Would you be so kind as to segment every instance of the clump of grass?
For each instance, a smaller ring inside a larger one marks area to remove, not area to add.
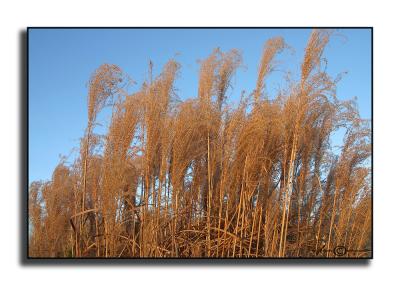
[[[353,102],[338,100],[335,95],[338,79],[333,79],[320,67],[322,55],[332,31],[315,30],[311,34],[300,69],[301,77],[298,81],[293,80],[274,98],[266,98],[265,78],[275,67],[274,57],[288,46],[280,36],[266,41],[261,57],[255,90],[249,95],[243,94],[239,106],[226,105],[226,95],[236,70],[242,65],[241,53],[236,50],[226,52],[216,49],[200,63],[198,96],[179,103],[171,99],[175,96],[174,82],[179,73],[179,65],[174,59],[168,62],[160,74],[153,79],[151,62],[149,79],[132,95],[125,90],[127,77],[116,65],[103,65],[90,77],[88,100],[88,124],[80,148],[80,157],[70,166],[60,163],[49,182],[33,182],[29,191],[29,212],[30,224],[29,255],[33,257],[333,257],[332,247],[340,245],[358,252],[346,253],[347,257],[369,256],[368,248],[371,240],[371,172],[369,164],[371,150],[369,122],[361,119]],[[113,110],[107,135],[95,134],[94,129],[98,113],[109,105]],[[329,138],[339,127],[347,130],[340,155],[333,152]]]

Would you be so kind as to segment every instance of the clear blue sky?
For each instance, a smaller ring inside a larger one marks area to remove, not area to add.
[[[294,76],[298,76],[299,68],[306,44],[311,31],[306,29],[78,29],[30,29],[29,37],[29,183],[35,180],[48,180],[59,161],[60,155],[70,155],[70,162],[74,157],[73,148],[79,147],[79,140],[83,135],[87,120],[87,82],[92,72],[103,63],[110,63],[118,65],[138,83],[134,88],[138,89],[145,78],[147,73],[149,60],[154,62],[154,74],[158,73],[169,58],[175,58],[182,65],[176,85],[179,97],[183,99],[196,96],[199,66],[197,60],[207,57],[214,48],[219,47],[224,51],[234,48],[241,50],[245,67],[239,70],[233,80],[233,88],[228,93],[231,101],[236,102],[241,91],[251,92],[254,88],[257,75],[258,64],[265,41],[274,36],[283,36],[286,42],[294,49],[294,53],[288,51],[277,57],[282,70],[290,69]],[[333,76],[345,71],[349,72],[340,82],[337,89],[337,94],[340,99],[356,98],[362,118],[371,118],[371,34],[369,29],[338,29],[339,36],[333,36],[325,50],[324,55],[328,61],[327,72]],[[271,95],[279,86],[283,73],[278,71],[271,76],[267,82],[267,90]]]

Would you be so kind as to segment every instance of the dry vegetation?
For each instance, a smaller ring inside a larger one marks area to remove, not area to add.
[[[298,81],[288,80],[287,86],[274,98],[266,97],[265,79],[274,68],[274,57],[287,48],[283,39],[278,37],[267,41],[260,61],[259,72],[254,91],[246,97],[243,92],[240,104],[235,107],[226,105],[226,93],[236,69],[242,65],[241,54],[236,50],[225,52],[217,50],[201,62],[197,98],[180,102],[174,101],[174,82],[180,65],[173,60],[168,62],[158,77],[148,79],[137,93],[126,94],[127,77],[118,66],[104,64],[94,72],[89,82],[87,130],[81,141],[79,156],[71,166],[61,162],[56,168],[49,182],[32,182],[29,191],[29,257],[316,257],[335,257],[335,253],[329,250],[339,245],[355,251],[346,253],[344,257],[368,257],[371,241],[371,214],[370,123],[359,116],[354,101],[339,101],[334,94],[338,79],[332,79],[325,71],[321,62],[322,53],[332,31],[314,30],[310,36],[301,67],[301,76]],[[106,135],[102,136],[94,132],[97,115],[108,106],[112,106],[112,118]],[[343,143],[339,153],[333,151],[329,137],[340,128],[346,130]]]

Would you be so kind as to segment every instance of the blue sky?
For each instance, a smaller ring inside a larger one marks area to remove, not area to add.
[[[240,68],[233,79],[233,89],[228,91],[229,100],[236,103],[242,90],[249,94],[254,88],[257,75],[258,64],[265,41],[273,36],[282,36],[294,52],[287,51],[277,57],[280,70],[291,70],[293,76],[299,76],[299,69],[306,44],[311,31],[307,29],[29,29],[29,183],[36,180],[48,180],[59,161],[61,155],[70,156],[70,162],[76,153],[73,148],[79,147],[79,140],[83,135],[87,120],[87,82],[92,72],[103,63],[110,63],[118,65],[138,83],[132,89],[138,89],[147,75],[149,59],[154,63],[154,74],[158,73],[169,59],[174,58],[181,64],[180,75],[175,84],[179,98],[184,99],[196,96],[199,66],[197,60],[206,58],[216,46],[225,51],[235,48],[242,51],[244,67]],[[360,113],[363,118],[371,118],[371,34],[369,29],[339,29],[326,48],[324,54],[328,61],[327,72],[333,76],[345,71],[349,73],[338,83],[337,96],[341,99],[350,99],[356,97]],[[282,81],[283,71],[277,71],[271,75],[267,81],[267,92],[273,95]]]

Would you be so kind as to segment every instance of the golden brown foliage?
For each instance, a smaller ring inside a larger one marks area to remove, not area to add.
[[[159,76],[144,83],[139,91],[129,96],[124,89],[126,77],[116,65],[102,65],[89,80],[88,111],[88,125],[81,144],[80,155],[70,167],[62,163],[55,169],[51,182],[32,182],[29,192],[29,217],[30,221],[29,256],[34,257],[333,257],[341,255],[337,247],[346,247],[345,257],[367,257],[371,255],[371,171],[369,166],[371,153],[369,122],[361,119],[352,101],[339,101],[335,95],[336,82],[320,66],[322,53],[332,31],[316,30],[311,34],[300,70],[301,80],[292,82],[274,98],[266,98],[264,79],[273,68],[273,58],[287,47],[282,38],[275,38],[267,41],[261,58],[255,90],[250,96],[243,96],[239,106],[224,106],[227,91],[235,71],[242,63],[241,55],[236,49],[225,53],[217,49],[200,64],[198,97],[179,103],[173,101],[175,80],[180,65],[173,60],[168,62]],[[112,107],[112,116],[106,137],[93,133],[97,115],[109,103]],[[331,136],[340,128],[346,130],[344,143],[339,154],[330,145]]]

